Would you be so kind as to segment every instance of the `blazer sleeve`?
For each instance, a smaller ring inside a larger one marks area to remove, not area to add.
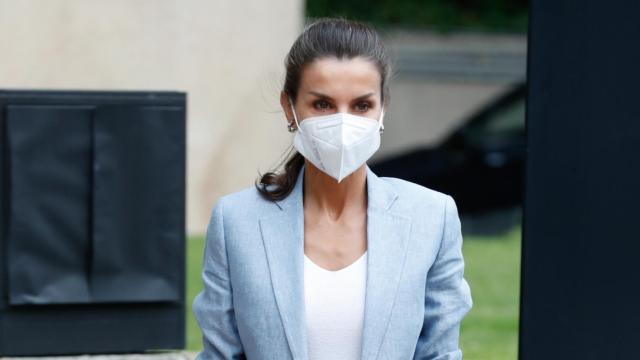
[[[464,262],[462,252],[462,242],[461,225],[455,201],[451,196],[447,195],[445,205],[445,216],[443,235],[438,253],[434,262],[427,275],[425,298],[425,304],[424,323],[417,342],[414,359],[425,360],[462,360],[462,352],[459,346],[459,338],[460,322],[471,308],[473,304],[469,285],[463,276],[464,268]]]
[[[207,229],[204,248],[203,267],[201,276],[205,287],[195,298],[192,305],[193,312],[202,332],[203,350],[196,356],[196,360],[231,359],[246,359],[236,324],[232,298],[232,288],[229,276],[228,261],[225,243],[223,211],[224,196],[214,206]]]

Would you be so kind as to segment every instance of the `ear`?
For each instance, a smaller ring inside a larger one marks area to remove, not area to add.
[[[293,122],[295,127],[294,117],[289,104],[288,94],[284,91],[281,91],[280,96],[280,103],[283,110],[285,114],[285,120],[288,124],[289,123]]]

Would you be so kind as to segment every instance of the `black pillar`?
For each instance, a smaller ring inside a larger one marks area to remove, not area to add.
[[[519,359],[535,359],[633,359],[640,358],[640,153],[640,1],[562,1],[533,1],[530,21],[528,77],[526,191],[524,209]]]

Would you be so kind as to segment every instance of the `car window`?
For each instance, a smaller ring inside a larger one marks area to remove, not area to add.
[[[500,142],[507,137],[511,137],[519,133],[524,132],[525,124],[525,99],[523,97],[502,107],[496,111],[491,113],[481,121],[471,124],[465,129],[464,134],[467,141],[474,145],[479,145],[490,144]]]

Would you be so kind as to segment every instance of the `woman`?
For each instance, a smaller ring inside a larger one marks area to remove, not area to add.
[[[280,97],[289,130],[295,132],[293,143],[298,152],[287,161],[282,174],[268,173],[261,177],[258,185],[221,197],[214,206],[206,236],[203,273],[204,289],[193,301],[193,310],[203,333],[204,349],[197,359],[439,359],[462,359],[458,343],[460,322],[472,306],[470,289],[463,276],[462,235],[456,204],[451,196],[400,179],[377,177],[365,162],[379,148],[383,125],[384,108],[388,105],[389,61],[379,37],[374,30],[364,24],[340,19],[322,19],[306,27],[293,45],[286,59],[286,80]]]

